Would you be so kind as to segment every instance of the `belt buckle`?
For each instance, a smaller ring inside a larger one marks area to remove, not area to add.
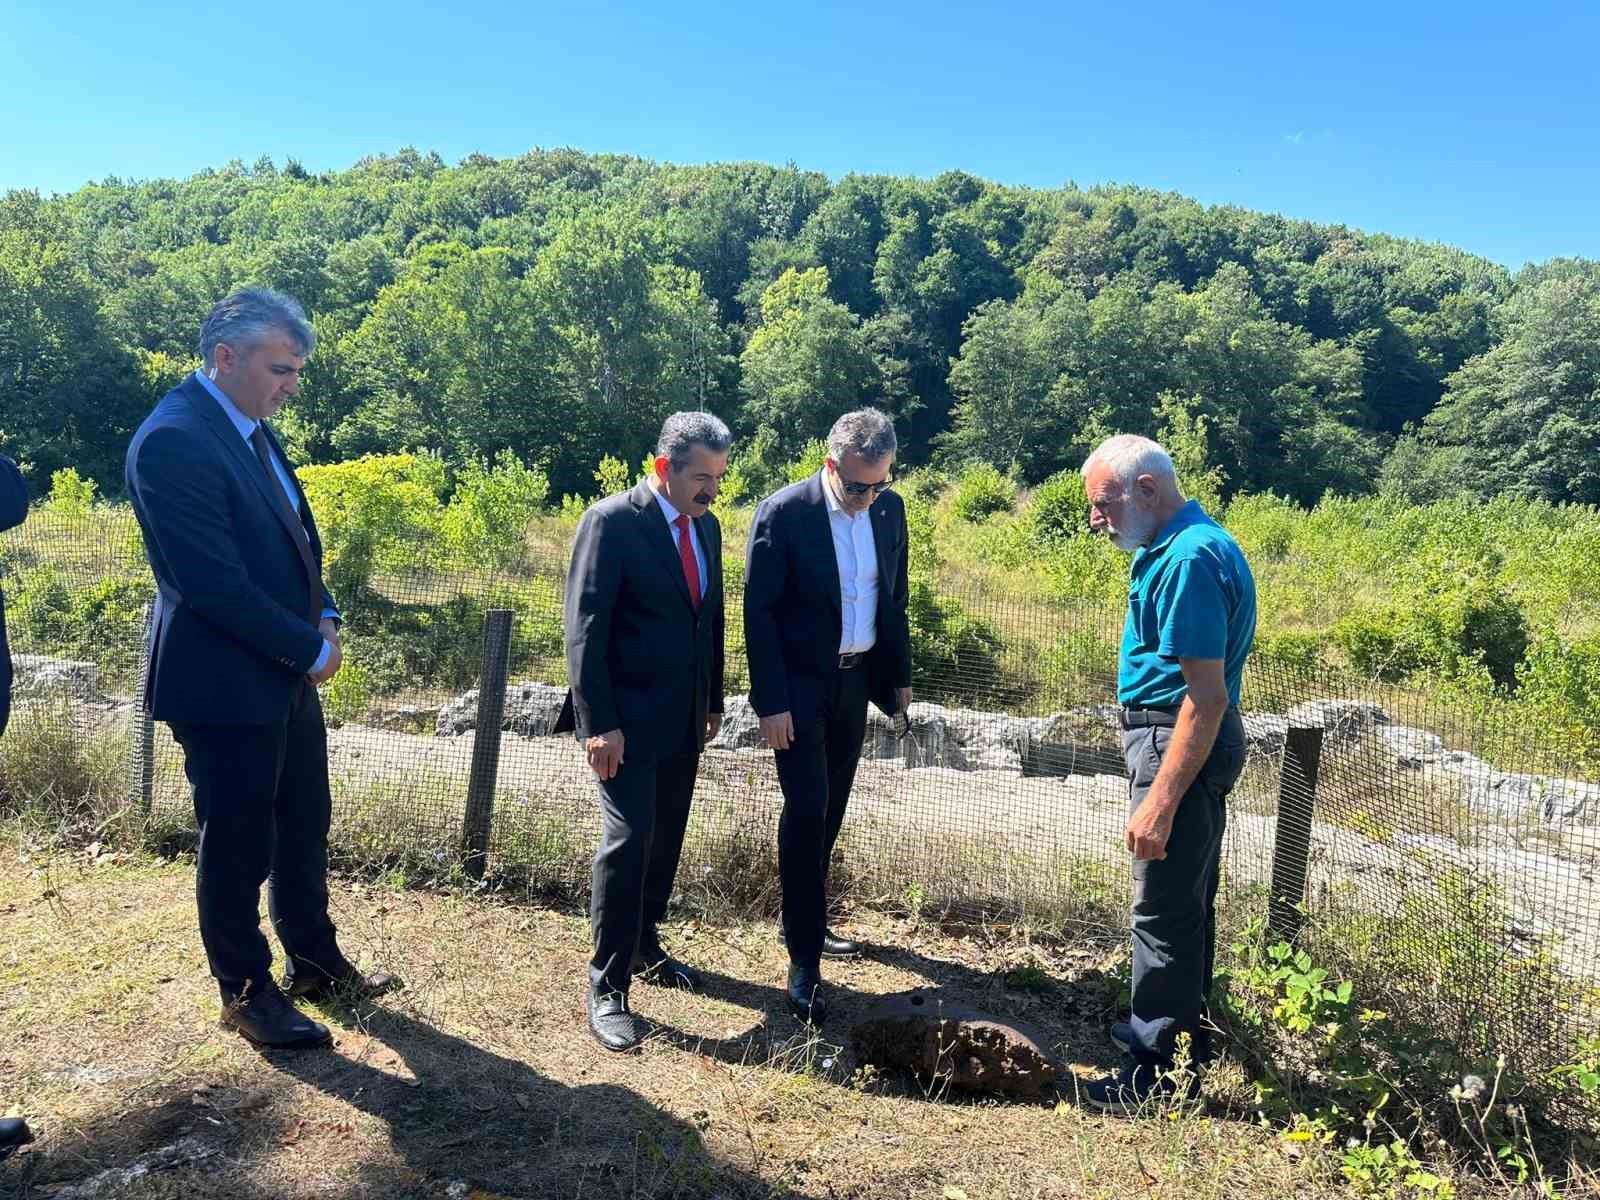
[[[859,652],[839,654],[838,665],[838,670],[853,670],[857,665],[861,656]]]

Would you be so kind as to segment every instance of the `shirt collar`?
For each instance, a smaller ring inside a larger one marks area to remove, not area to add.
[[[852,521],[858,514],[849,512],[844,509],[834,490],[830,485],[826,474],[827,469],[825,465],[819,472],[820,483],[830,515],[840,515]]]
[[[220,388],[202,370],[196,370],[194,377],[222,408],[243,440],[249,440],[259,423],[242,413]]]
[[[673,525],[681,514],[672,504],[663,490],[650,484],[650,489],[666,518],[669,525]]]
[[[1161,550],[1180,532],[1184,529],[1207,520],[1207,515],[1195,499],[1189,499],[1185,503],[1153,539],[1148,548],[1151,553]]]

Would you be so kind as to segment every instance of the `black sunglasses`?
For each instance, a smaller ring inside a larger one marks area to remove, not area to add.
[[[877,495],[889,490],[893,483],[893,479],[887,479],[873,483],[852,481],[847,479],[840,472],[839,477],[844,491],[849,494],[859,496],[871,491]]]

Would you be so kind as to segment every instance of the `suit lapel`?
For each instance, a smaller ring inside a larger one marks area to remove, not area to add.
[[[880,500],[869,510],[871,514],[875,553],[878,569],[878,581],[877,596],[879,607],[883,606],[886,596],[892,594],[891,569],[896,560],[895,551],[899,548],[889,545],[894,524],[889,518],[887,506]]]
[[[674,532],[668,524],[651,488],[646,480],[640,482],[630,494],[630,501],[635,508],[642,523],[644,537],[673,581],[679,595],[685,605],[692,607]]]
[[[297,532],[292,523],[292,513],[288,513],[268,489],[277,485],[268,479],[260,461],[217,402],[203,387],[191,381],[185,384],[190,401],[222,444],[226,456],[231,457],[237,467],[251,482],[286,534],[299,546],[299,539],[307,536],[303,527]],[[269,431],[268,438],[276,450],[276,444]]]
[[[830,509],[822,490],[824,486],[820,471],[808,481],[805,493],[809,506],[810,541],[814,548],[812,552],[819,560],[818,567],[825,583],[826,599],[842,626],[842,607],[841,584],[831,525]]]
[[[705,516],[692,520],[705,555],[707,577],[705,585],[701,611],[711,606],[721,596],[722,580],[720,534],[710,534],[711,523]]]

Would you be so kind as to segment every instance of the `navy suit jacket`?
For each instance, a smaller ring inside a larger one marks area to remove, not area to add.
[[[20,471],[13,461],[0,455],[0,532],[21,524],[26,517],[29,498],[27,488]],[[12,668],[5,625],[4,593],[0,589],[0,733],[4,732],[9,716]]]
[[[570,688],[554,732],[573,732],[579,740],[621,729],[627,755],[671,754],[688,745],[698,752],[703,747],[707,713],[724,711],[724,596],[720,524],[710,512],[693,520],[706,560],[705,590],[698,614],[692,607],[677,542],[647,481],[641,481],[633,489],[601,500],[586,511],[578,526],[565,593],[565,638]]]
[[[126,482],[159,590],[150,635],[145,705],[157,720],[260,725],[286,718],[296,690],[321,653],[324,642],[308,611],[310,584],[287,516],[268,491],[277,485],[214,398],[191,377],[167,394],[137,430],[126,456]],[[301,518],[320,572],[323,550],[310,507],[296,480]],[[268,428],[268,440],[287,466],[288,460]],[[323,593],[326,608],[336,608],[332,598]]]
[[[825,691],[837,671],[843,619],[840,578],[821,472],[768,496],[758,507],[749,535],[744,600],[744,619],[752,706],[760,717],[790,711],[798,738],[820,715]],[[888,716],[896,712],[894,689],[912,686],[912,664],[908,612],[908,533],[903,500],[891,491],[883,493],[869,510],[878,564],[876,642],[863,661],[871,700]]]

